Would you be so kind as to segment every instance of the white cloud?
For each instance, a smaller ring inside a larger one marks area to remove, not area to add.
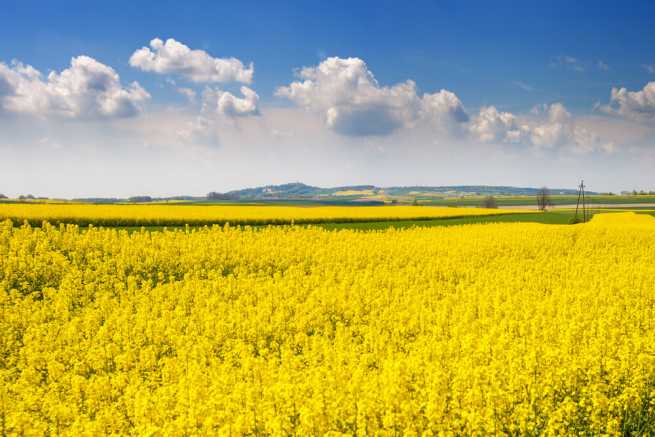
[[[419,114],[421,118],[429,121],[433,126],[440,127],[449,132],[452,133],[459,129],[463,123],[469,121],[469,117],[464,108],[463,104],[456,94],[447,90],[443,89],[438,92],[431,94],[425,93],[421,99],[421,113]]]
[[[539,122],[532,127],[531,136],[531,141],[534,146],[547,148],[556,147],[565,147],[577,153],[587,153],[597,151],[608,153],[614,152],[616,145],[613,141],[605,139],[594,131],[583,126],[567,111],[563,104],[559,103],[555,103],[544,107],[548,120]]]
[[[567,110],[563,104],[559,103],[554,103],[549,106],[547,105],[542,107],[547,111],[548,119],[551,123],[555,123],[566,124],[571,122],[572,118],[571,114]]]
[[[254,67],[252,63],[246,68],[240,59],[232,58],[219,58],[213,57],[203,50],[192,50],[187,46],[171,38],[165,42],[157,37],[150,42],[150,48],[144,47],[135,51],[130,58],[130,65],[145,71],[163,74],[177,74],[195,82],[207,83],[212,82],[239,82],[248,84],[252,82],[254,71]]]
[[[573,146],[573,151],[579,153],[587,153],[596,151],[600,151],[608,154],[616,151],[616,143],[613,141],[601,138],[597,133],[576,124],[572,128],[571,133],[572,137],[570,141]]]
[[[655,121],[655,82],[648,82],[641,91],[629,91],[625,88],[612,88],[610,98],[609,104],[596,106],[600,111],[611,115],[618,115],[639,122],[651,122]]]
[[[181,127],[178,123],[174,123],[177,127],[174,134],[179,142],[186,145],[198,145],[216,147],[220,145],[220,135],[234,127],[233,121],[238,118],[244,118],[248,116],[260,116],[258,104],[259,97],[255,91],[243,85],[240,90],[244,97],[240,98],[229,92],[208,87],[202,92],[202,106],[199,112],[193,110],[185,114],[185,118],[191,114],[192,118],[186,120]]]
[[[71,66],[59,73],[51,71],[44,80],[41,73],[31,66],[14,61],[9,65],[0,62],[0,111],[41,116],[58,116],[68,118],[117,118],[134,116],[142,110],[141,104],[151,97],[136,81],[126,87],[122,86],[119,75],[110,67],[99,62],[89,56],[79,56],[71,59]]]
[[[349,58],[329,57],[316,66],[303,68],[296,74],[300,80],[279,88],[276,92],[277,96],[286,98],[303,108],[321,115],[326,125],[337,133],[348,136],[387,135],[397,129],[410,126],[419,120],[427,117],[440,122],[448,122],[466,120],[466,115],[460,101],[454,94],[444,90],[434,94],[417,95],[415,83],[410,80],[391,86],[380,86],[364,61],[358,58]]]
[[[539,122],[530,129],[530,139],[532,144],[536,146],[548,148],[558,146],[563,146],[569,144],[575,137],[574,132],[574,128],[571,115],[561,103],[555,103],[548,106],[543,107],[542,112],[546,112],[547,120]],[[539,114],[538,109],[535,113]]]
[[[474,137],[483,142],[521,143],[529,132],[529,128],[524,125],[520,125],[514,115],[508,112],[500,112],[493,106],[481,108],[478,116],[471,121],[469,128]]]
[[[641,66],[648,72],[652,74],[655,74],[655,64],[645,64]]]
[[[573,136],[573,125],[571,115],[561,103],[556,103],[549,105],[544,105],[533,108],[532,113],[539,117],[532,125],[526,126],[529,136],[529,143],[540,148],[550,148],[569,144]]]
[[[482,143],[519,144],[537,149],[567,149],[575,152],[612,151],[615,143],[603,139],[592,130],[580,125],[560,102],[534,109],[532,116],[519,117],[509,112],[500,111],[494,106],[483,107],[475,117],[469,117],[460,99],[453,92],[442,90],[433,94],[418,95],[415,83],[411,80],[391,86],[380,86],[364,61],[358,58],[343,58],[331,57],[313,67],[305,67],[297,73],[299,80],[277,90],[276,95],[289,99],[301,108],[321,115],[325,124],[337,133],[347,136],[387,135],[398,129],[415,127],[419,124],[434,134],[440,131],[449,134],[465,133],[470,138]],[[561,62],[571,65],[580,63],[574,58],[562,57]]]
[[[546,181],[549,186],[567,186],[574,183],[583,169],[591,187],[597,191],[619,191],[624,187],[653,187],[647,168],[654,161],[652,131],[648,126],[613,117],[572,115],[575,125],[609,140],[596,146],[616,144],[616,153],[608,155],[600,150],[582,155],[571,146],[542,151],[527,140],[525,144],[505,146],[474,141],[472,137],[438,137],[429,123],[419,123],[413,129],[399,129],[390,136],[369,138],[338,136],[328,130],[318,116],[292,107],[266,107],[260,117],[244,117],[227,121],[224,117],[198,118],[198,108],[187,105],[155,105],[141,116],[117,120],[101,125],[69,122],[58,118],[32,119],[25,117],[0,117],[0,184],[5,192],[66,197],[195,194],[296,180],[323,186],[370,183],[380,185],[455,185],[472,178],[479,184],[540,186]],[[549,123],[547,110],[539,115],[516,114],[517,124],[532,126]],[[54,149],[44,137],[63,145],[62,149]]]
[[[230,117],[239,117],[253,115],[259,115],[258,103],[259,97],[255,91],[243,85],[240,90],[244,97],[240,98],[229,92],[218,89],[213,89],[209,88],[204,91],[203,96],[203,111],[208,112],[214,112],[220,115]]]
[[[213,121],[201,115],[189,121],[181,128],[176,131],[177,139],[182,143],[186,145],[193,144],[201,144],[207,146],[214,147],[219,145],[219,139],[217,133],[217,129]]]
[[[575,152],[588,152],[597,151],[610,152],[614,151],[615,143],[611,141],[606,141],[594,132],[578,124],[561,102],[534,108],[532,113],[537,116],[536,120],[526,120],[520,123],[514,114],[507,112],[500,112],[493,106],[482,108],[478,116],[471,121],[469,129],[473,136],[480,141],[485,142],[511,143],[528,145],[540,149],[546,149],[560,147],[567,148]]]

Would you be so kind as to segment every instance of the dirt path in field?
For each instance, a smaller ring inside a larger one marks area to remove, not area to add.
[[[648,208],[650,207],[655,208],[655,203],[637,203],[615,204],[591,203],[587,203],[587,208],[615,208],[619,209],[632,208]],[[515,209],[536,210],[538,206],[534,205],[504,205],[499,207],[499,209]],[[548,208],[550,209],[575,209],[577,204],[563,204],[561,205],[555,205]]]

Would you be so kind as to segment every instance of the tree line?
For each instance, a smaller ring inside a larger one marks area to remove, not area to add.
[[[546,187],[542,187],[537,193],[535,197],[538,210],[545,211],[549,208],[553,206],[551,195],[549,189]],[[481,207],[483,208],[494,209],[498,208],[498,204],[496,198],[490,195],[485,197],[482,201]]]

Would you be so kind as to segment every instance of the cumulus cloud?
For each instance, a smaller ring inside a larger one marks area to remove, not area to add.
[[[643,89],[638,91],[629,91],[625,88],[612,88],[610,98],[609,104],[596,106],[600,111],[612,115],[616,115],[640,122],[651,122],[655,121],[655,82],[650,82],[645,85]]]
[[[290,100],[302,108],[320,114],[329,128],[340,134],[350,136],[387,135],[399,128],[410,126],[422,119],[429,118],[439,122],[457,122],[467,119],[466,114],[460,101],[454,94],[446,90],[433,94],[418,95],[415,83],[410,80],[391,86],[381,86],[362,59],[331,57],[326,59],[317,66],[302,68],[297,74],[299,80],[277,89],[276,95]]]
[[[386,135],[400,128],[410,128],[420,123],[434,131],[467,136],[478,142],[487,143],[524,145],[537,149],[565,148],[576,152],[613,151],[614,145],[578,123],[560,102],[537,108],[531,116],[519,117],[509,112],[500,111],[494,106],[482,107],[476,115],[470,117],[457,95],[450,91],[443,89],[435,93],[418,94],[415,83],[411,80],[390,86],[381,86],[363,60],[356,58],[346,58],[330,57],[316,66],[303,68],[296,73],[299,79],[286,86],[278,88],[276,95],[290,100],[298,106],[321,115],[326,125],[337,133],[348,136]],[[568,65],[579,64],[575,58],[562,57],[559,61]]]
[[[43,116],[56,116],[68,118],[116,118],[133,116],[141,111],[143,102],[151,97],[136,81],[125,87],[121,84],[119,75],[110,67],[87,56],[79,56],[71,59],[71,66],[59,73],[52,71],[44,78],[40,72],[31,66],[14,61],[9,65],[0,62],[0,112],[16,113]]]
[[[130,65],[141,70],[161,74],[174,74],[182,76],[194,82],[202,83],[219,82],[239,82],[248,84],[252,82],[254,71],[254,67],[252,63],[247,67],[237,58],[219,58],[213,57],[203,50],[191,49],[184,44],[170,38],[165,41],[155,37],[150,43],[150,47],[143,47],[135,51],[130,58]]]
[[[547,115],[547,120],[538,122],[532,127],[531,138],[532,144],[538,147],[565,147],[577,153],[586,153],[598,151],[609,153],[614,151],[616,146],[614,142],[605,138],[593,131],[581,125],[566,109],[562,103],[556,103],[544,107],[544,111]]]
[[[258,103],[259,97],[255,91],[243,85],[240,90],[244,97],[240,98],[229,92],[218,89],[213,89],[209,88],[204,91],[203,96],[203,111],[208,112],[214,112],[220,115],[230,117],[240,117],[254,115],[259,115]]]
[[[478,115],[472,119],[469,127],[470,131],[474,137],[483,142],[493,142],[518,143],[524,140],[529,134],[529,127],[526,125],[520,125],[514,115],[508,112],[500,112],[493,106],[482,107]]]
[[[540,122],[531,128],[530,137],[532,144],[541,147],[547,147],[561,146],[570,142],[574,137],[574,128],[570,114],[561,103],[555,103],[546,108],[548,117],[546,122]]]
[[[258,105],[259,97],[255,91],[243,85],[240,90],[243,98],[237,96],[227,91],[207,87],[202,94],[202,106],[199,112],[192,112],[193,118],[189,120],[181,127],[176,130],[176,137],[182,144],[193,144],[214,147],[220,146],[219,132],[234,125],[233,120],[250,116],[260,116]]]
[[[438,92],[431,94],[425,93],[421,99],[421,107],[420,118],[427,120],[433,125],[446,130],[452,133],[457,130],[465,123],[469,121],[469,117],[464,108],[463,104],[456,94],[447,90],[443,89]]]
[[[492,106],[482,108],[479,113],[470,123],[469,129],[474,138],[482,142],[521,144],[532,146],[538,149],[547,149],[559,147],[565,147],[577,152],[590,152],[599,150],[605,152],[612,152],[616,145],[610,141],[606,141],[594,132],[579,125],[561,102],[548,105],[543,105],[532,110],[537,119],[520,122],[514,114],[507,112],[501,112]]]

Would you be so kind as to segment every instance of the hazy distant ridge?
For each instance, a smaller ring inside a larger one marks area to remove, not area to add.
[[[339,192],[350,191],[363,191],[368,190],[380,192],[391,195],[408,195],[412,193],[442,193],[479,194],[486,195],[490,194],[499,195],[535,195],[540,188],[526,187],[471,185],[445,186],[402,186],[380,187],[372,185],[355,185],[326,188],[312,186],[301,183],[289,183],[278,185],[270,185],[231,191],[225,194],[241,199],[252,198],[269,198],[329,196]],[[576,189],[550,189],[552,194],[578,194]]]

